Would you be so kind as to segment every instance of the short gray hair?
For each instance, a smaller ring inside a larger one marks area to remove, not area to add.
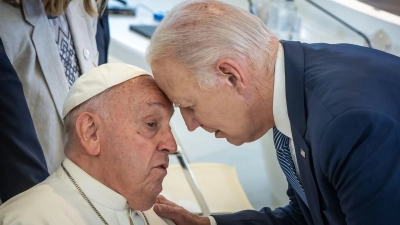
[[[114,86],[101,93],[92,97],[76,107],[69,112],[64,118],[64,150],[66,154],[71,150],[75,148],[77,143],[79,139],[77,135],[76,130],[75,124],[77,119],[80,114],[84,112],[88,112],[95,113],[101,117],[107,119],[109,116],[109,105],[108,103],[113,93]]]
[[[182,3],[174,7],[163,20],[159,25],[152,38],[147,51],[146,59],[149,64],[156,60],[172,57],[185,65],[189,69],[193,71],[201,88],[211,87],[215,83],[216,79],[215,72],[215,66],[217,61],[222,58],[227,57],[234,59],[245,60],[252,64],[255,69],[266,65],[268,59],[272,59],[274,52],[273,48],[270,44],[271,40],[277,40],[276,36],[268,29],[260,19],[246,11],[218,1],[210,0],[190,0]]]

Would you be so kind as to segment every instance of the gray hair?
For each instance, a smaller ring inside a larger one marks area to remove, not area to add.
[[[192,0],[183,2],[172,9],[159,25],[152,38],[149,46],[147,50],[146,60],[151,66],[151,62],[168,57],[173,57],[193,72],[201,88],[206,88],[212,86],[216,83],[215,66],[218,60],[226,57],[239,60],[244,60],[252,64],[254,68],[266,67],[268,59],[272,59],[274,53],[270,42],[277,39],[275,35],[270,31],[259,18],[246,11],[218,1],[210,0]]]
[[[80,114],[84,112],[88,112],[95,113],[101,117],[107,119],[109,116],[109,108],[108,104],[109,100],[113,94],[114,87],[112,87],[99,94],[92,97],[76,107],[69,112],[64,118],[64,149],[66,156],[72,149],[76,148],[79,139],[76,130],[75,124],[77,119]]]

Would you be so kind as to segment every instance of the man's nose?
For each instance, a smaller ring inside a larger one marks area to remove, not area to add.
[[[180,111],[182,116],[184,120],[188,130],[192,132],[193,131],[198,128],[201,124],[201,123],[196,120],[193,115],[193,110],[188,108],[180,107]]]
[[[175,153],[177,150],[177,144],[171,130],[169,130],[163,134],[162,142],[160,146],[159,150],[165,150],[169,152],[167,153]]]

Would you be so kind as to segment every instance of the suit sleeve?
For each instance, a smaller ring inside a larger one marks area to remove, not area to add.
[[[321,140],[321,159],[320,168],[329,181],[336,194],[348,225],[354,225],[361,224],[365,225],[388,224],[400,224],[400,149],[399,141],[400,129],[399,118],[392,118],[381,112],[366,110],[352,110],[336,117],[327,128]]]
[[[15,195],[26,190],[45,179],[48,175],[45,159],[35,131],[34,127],[24,95],[22,85],[5,52],[3,44],[0,38],[0,125],[0,183],[0,200],[4,202]]]
[[[258,211],[252,210],[246,210],[231,214],[223,215],[213,215],[218,225],[307,225],[306,221],[301,211],[298,203],[296,198],[294,190],[290,184],[289,185],[287,192],[290,201],[288,205],[284,207],[279,207],[272,211],[269,207],[265,207]]]

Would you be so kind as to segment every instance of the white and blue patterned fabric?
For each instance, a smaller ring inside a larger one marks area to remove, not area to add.
[[[278,161],[288,181],[307,206],[309,206],[308,205],[305,193],[301,183],[297,175],[296,174],[295,168],[291,155],[289,144],[289,138],[282,133],[275,127],[273,127],[273,132],[274,142],[277,153]]]
[[[75,52],[72,36],[70,32],[67,20],[65,14],[55,17],[48,17],[51,26],[52,26],[55,37],[56,44],[58,45],[59,49],[60,60],[64,66],[64,70],[65,74],[69,87],[71,87],[80,74],[80,70],[78,61]]]

